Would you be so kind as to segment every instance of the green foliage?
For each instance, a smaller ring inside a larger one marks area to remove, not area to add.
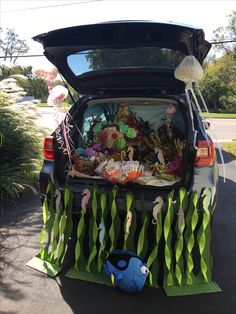
[[[227,152],[236,160],[236,142],[232,141],[234,142],[227,142],[221,143],[223,147],[223,149]],[[235,136],[235,141],[236,139],[236,134]]]
[[[0,107],[5,107],[10,105],[9,100],[8,102],[8,98],[5,93],[0,92]]]
[[[28,78],[27,80],[19,79],[17,79],[18,85],[24,89],[27,94],[25,95],[29,96],[32,96],[37,99],[43,98],[47,98],[48,96],[48,89],[46,83],[40,78]]]
[[[179,62],[183,59],[183,54],[179,52],[168,49],[144,47],[142,48],[118,49],[98,49],[88,52],[87,59],[90,63],[90,69],[95,70],[110,68],[119,67],[134,66],[162,66],[166,67],[175,68]]]
[[[26,186],[31,185],[35,178],[35,173],[37,172],[39,164],[37,159],[40,155],[40,148],[39,150],[40,143],[38,134],[31,120],[22,114],[14,112],[11,108],[1,107],[0,105],[0,132],[1,136],[0,157],[0,202],[4,199],[15,199]]]
[[[69,87],[69,91],[71,94],[75,102],[76,101],[77,101],[79,97],[79,95],[77,91],[75,90],[70,86]],[[70,106],[74,105],[74,103],[71,97],[70,96],[69,94],[65,101],[70,105],[72,105]]]
[[[217,59],[214,62],[206,64],[204,69],[205,74],[204,79],[200,84],[201,89],[209,105],[211,110],[215,112],[220,111],[231,113],[236,112],[236,60],[232,54],[228,53]]]
[[[0,68],[0,80],[2,80],[10,76],[15,75],[22,75],[27,77],[31,77],[32,76],[31,72],[32,68],[31,66],[23,66],[17,65],[10,67],[4,66],[6,65],[1,65]]]
[[[68,89],[69,92],[72,96],[75,102],[76,101],[77,101],[79,96],[78,92],[70,86],[67,83],[66,85],[68,86],[64,86]],[[68,97],[64,100],[65,106],[66,107],[72,106],[74,103],[71,97],[70,96],[69,94]],[[60,80],[55,80],[53,83],[53,87],[59,85],[63,85],[63,82]]]
[[[236,113],[210,113],[204,112],[204,116],[207,117],[212,118],[231,119],[236,119]]]
[[[11,67],[11,73],[9,74],[14,75],[23,75],[27,77],[31,77],[32,75],[31,70],[32,72],[32,67],[30,66],[24,66],[16,65],[18,66],[14,65],[16,66]]]

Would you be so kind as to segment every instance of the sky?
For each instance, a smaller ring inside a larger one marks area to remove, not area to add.
[[[201,0],[197,1],[161,1],[157,0],[149,1],[124,1],[79,0],[56,0],[38,1],[30,0],[26,1],[4,0],[0,0],[0,25],[3,29],[10,28],[15,30],[19,35],[21,39],[25,39],[30,47],[29,54],[42,54],[43,50],[41,45],[33,41],[32,37],[41,33],[50,31],[55,29],[85,24],[92,24],[98,22],[117,20],[154,20],[162,22],[177,22],[196,26],[204,29],[207,40],[212,40],[213,36],[213,31],[218,27],[227,25],[228,16],[231,12],[236,9],[236,5],[235,1],[205,1]],[[26,58],[18,59],[18,63],[22,65],[34,65],[35,63],[44,62],[44,57],[42,58]]]

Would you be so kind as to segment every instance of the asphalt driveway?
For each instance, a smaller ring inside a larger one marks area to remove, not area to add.
[[[121,293],[117,289],[66,278],[62,275],[54,279],[49,278],[44,275],[25,266],[26,262],[39,252],[39,234],[42,226],[41,207],[37,193],[29,193],[15,204],[5,206],[4,213],[0,218],[0,287],[1,291],[0,300],[0,314],[17,314],[39,313],[52,314],[60,313],[67,314],[71,313],[88,314],[143,314],[156,313],[207,314],[211,313],[218,314],[231,314],[236,312],[236,230],[235,226],[236,218],[236,163],[229,156],[225,154],[226,170],[226,184],[220,176],[218,207],[215,214],[213,236],[214,278],[224,291],[220,293],[185,297],[178,297],[170,298],[166,297],[162,289],[154,289],[146,288],[139,294],[132,295]],[[219,165],[221,175],[223,165]]]

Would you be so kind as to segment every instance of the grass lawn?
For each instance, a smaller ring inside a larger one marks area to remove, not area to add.
[[[231,113],[233,114],[229,113],[211,113],[207,114],[209,113],[204,113],[205,118],[206,117],[215,118],[229,118],[236,119],[236,113]]]
[[[53,107],[51,106],[50,106],[46,103],[37,103],[36,107]]]
[[[236,140],[234,143],[234,141],[232,142],[225,142],[221,143],[222,146],[225,151],[227,151],[236,161]]]
[[[46,107],[52,108],[52,106],[51,106],[46,103],[39,103],[35,106],[37,107],[41,107],[39,108]],[[63,107],[68,109],[68,108],[72,107],[67,103],[63,103]]]

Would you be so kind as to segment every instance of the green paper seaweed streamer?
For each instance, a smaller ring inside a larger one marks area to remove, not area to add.
[[[172,233],[171,228],[173,220],[174,214],[174,210],[172,204],[173,197],[174,193],[174,189],[168,194],[167,201],[167,210],[164,222],[164,232],[165,246],[164,250],[165,268],[165,285],[167,286],[171,286],[174,284],[174,280],[173,263],[173,256],[171,245],[172,237]]]
[[[135,199],[134,201],[134,196],[132,193],[128,192],[126,195],[126,212],[127,212],[125,221],[124,222],[124,229],[125,233],[124,238],[124,242],[123,249],[133,251],[135,250],[134,239],[135,232],[136,228],[136,214],[134,209],[134,205]]]
[[[107,235],[105,226],[107,214],[107,196],[105,193],[101,193],[100,199],[101,209],[101,216],[99,228],[100,232],[99,234],[100,242],[100,246],[98,254],[98,272],[101,272],[103,264],[103,262],[102,258],[105,251],[105,247],[107,238]]]
[[[111,244],[110,247],[109,252],[110,252],[116,248],[116,246],[120,231],[120,219],[118,215],[116,202],[116,198],[118,189],[116,186],[112,189],[111,194],[112,199],[111,202],[111,211],[110,209],[111,215],[111,225],[109,231],[109,236]]]
[[[197,209],[198,199],[198,194],[199,193],[195,192],[191,194],[190,201],[189,209],[186,218],[186,228],[184,237],[186,245],[186,250],[185,254],[186,260],[186,282],[188,285],[192,285],[194,277],[193,276],[193,271],[194,265],[192,255],[192,251],[195,243],[194,232],[196,228],[198,221],[198,213]]]
[[[77,228],[77,241],[75,247],[75,269],[78,270],[84,267],[85,263],[85,261],[83,249],[83,244],[85,232],[85,211],[81,210],[80,215],[80,216]]]
[[[56,210],[54,222],[53,229],[53,238],[52,249],[50,254],[49,261],[53,264],[56,260],[55,256],[57,248],[59,241],[59,224],[62,213],[61,194],[61,192],[57,189],[55,192],[55,196],[57,196],[58,200],[56,200]]]
[[[40,233],[40,237],[39,239],[41,247],[40,251],[39,256],[42,260],[43,258],[44,260],[45,254],[44,246],[43,246],[47,232],[46,223],[47,225],[48,213],[48,207],[47,194],[46,192],[46,197],[43,203],[43,209],[42,207],[43,213],[43,227]]]
[[[75,247],[75,263],[74,267],[76,270],[83,269],[84,271],[86,263],[85,262],[85,258],[83,249],[84,241],[86,226],[85,220],[85,216],[87,212],[87,208],[90,199],[91,193],[89,189],[84,189],[82,193],[81,207],[79,221],[78,220],[77,233],[77,239]]]
[[[97,197],[97,188],[95,187],[93,188],[92,197],[92,216],[90,220],[90,230],[89,234],[90,238],[90,245],[91,251],[88,260],[86,268],[86,271],[90,272],[95,261],[95,258],[97,254],[97,248],[96,243],[98,236],[97,216],[97,210],[98,206]]]
[[[63,257],[63,253],[65,245],[64,233],[66,225],[66,212],[64,211],[61,217],[59,225],[59,233],[60,237],[58,249],[57,262],[61,261]],[[60,264],[59,262],[58,264]]]
[[[147,267],[148,267],[150,271],[148,280],[150,285],[150,286],[157,287],[158,287],[157,283],[157,279],[159,270],[159,264],[157,258],[158,251],[161,238],[162,234],[162,214],[161,210],[162,208],[161,207],[156,218],[156,223],[154,226],[154,230],[155,236],[156,242],[155,240],[154,246],[150,255],[147,261]],[[162,204],[163,206],[163,201]]]
[[[183,255],[182,255],[184,244],[183,231],[184,233],[185,224],[184,211],[186,210],[188,203],[187,191],[183,188],[180,188],[178,192],[179,199],[178,200],[178,205],[179,207],[177,215],[176,230],[177,238],[175,248],[175,263],[176,261],[175,268],[175,274],[177,281],[178,285],[182,284],[184,270],[183,259]]]
[[[51,241],[51,237],[54,220],[55,216],[54,205],[54,189],[52,184],[50,183],[47,187],[45,201],[44,199],[43,208],[43,224],[44,222],[43,228],[40,234],[40,239],[41,249],[39,255],[39,256],[42,260],[46,260],[50,257],[48,252]],[[47,242],[47,244],[43,247],[44,242],[46,237],[46,233],[48,235]],[[49,202],[49,207],[48,205]]]
[[[210,241],[211,243],[210,234],[211,234],[210,229],[210,222],[211,216],[209,208],[210,208],[211,200],[211,193],[210,189],[206,189],[203,191],[202,198],[202,206],[203,212],[202,223],[199,229],[197,237],[198,241],[199,250],[200,256],[200,266],[201,268],[200,273],[200,277],[202,274],[204,282],[207,283],[211,280],[211,262]]]
[[[143,257],[141,258],[145,258],[148,247],[148,241],[147,236],[149,221],[148,215],[144,205],[144,198],[143,193],[141,197],[142,215],[141,219],[142,223],[142,226],[139,234],[137,246],[137,255]]]
[[[64,199],[64,211],[61,217],[59,225],[59,230],[60,240],[58,250],[58,254],[56,262],[57,265],[60,265],[64,256],[66,249],[67,244],[72,231],[73,225],[72,217],[73,197],[72,193],[69,187],[65,186]]]

